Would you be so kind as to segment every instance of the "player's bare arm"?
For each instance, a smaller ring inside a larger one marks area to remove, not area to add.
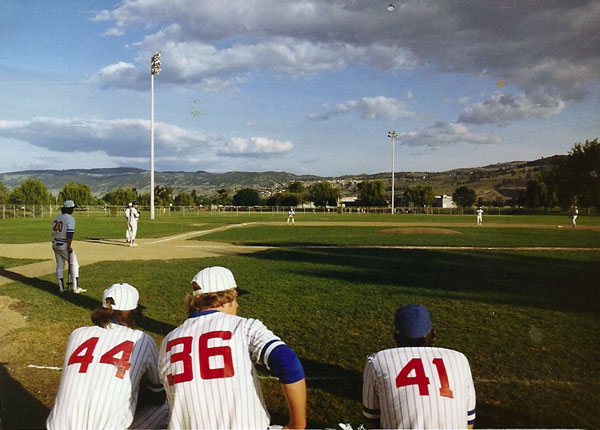
[[[292,384],[281,384],[282,390],[286,399],[290,416],[289,421],[284,428],[289,429],[304,429],[306,426],[306,400],[307,399],[305,378]]]

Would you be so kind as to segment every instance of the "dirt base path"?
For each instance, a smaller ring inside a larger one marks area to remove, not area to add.
[[[84,266],[102,261],[129,260],[166,260],[184,258],[203,258],[235,254],[259,252],[267,247],[247,246],[241,246],[219,242],[189,242],[188,239],[228,229],[242,226],[247,224],[233,224],[210,230],[196,231],[161,238],[141,239],[136,239],[137,247],[130,247],[124,240],[102,239],[75,240],[73,244],[80,266]],[[0,286],[14,281],[15,274],[30,277],[44,276],[55,272],[56,264],[50,241],[42,243],[20,244],[2,244],[0,251],[0,256],[18,259],[44,259],[44,261],[10,268],[0,272]]]
[[[285,225],[285,222],[249,222],[251,223],[232,224],[209,230],[194,231],[161,238],[136,239],[137,247],[130,247],[124,240],[108,239],[100,239],[76,240],[73,245],[81,266],[109,260],[166,260],[184,258],[200,258],[257,252],[270,248],[263,246],[243,246],[220,242],[191,242],[187,239],[221,231],[251,225]],[[0,272],[0,285],[14,281],[14,274],[30,277],[44,276],[54,272],[56,265],[50,241],[42,243],[22,244],[1,244],[0,256],[19,259],[43,259],[44,261],[11,268]],[[411,229],[427,227],[440,228],[464,227],[481,228],[491,227],[498,228],[556,228],[560,226],[548,225],[501,224],[486,224],[479,226],[474,224],[452,223],[361,222],[301,222],[299,226],[347,226],[364,227],[368,226],[395,227],[399,229]],[[403,249],[450,249],[445,247],[408,246],[404,247],[399,246],[390,248]],[[578,226],[577,229],[600,231],[600,226]],[[524,247],[523,249],[563,249],[557,248]],[[475,247],[458,247],[455,249],[475,249]],[[492,249],[487,246],[480,249]],[[521,249],[512,247],[506,249]]]

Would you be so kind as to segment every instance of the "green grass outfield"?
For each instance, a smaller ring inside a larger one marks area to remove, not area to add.
[[[473,227],[475,217],[391,215],[316,215],[299,213],[295,225],[248,225],[202,237],[243,244],[269,244],[277,247],[259,253],[192,260],[101,262],[80,269],[89,293],[81,296],[56,294],[54,275],[24,279],[0,287],[0,294],[16,300],[10,306],[22,316],[18,328],[0,337],[0,370],[2,378],[2,419],[5,424],[17,423],[22,427],[42,427],[58,386],[60,371],[31,368],[27,365],[62,366],[67,335],[78,326],[89,324],[90,311],[100,304],[102,290],[114,282],[127,281],[139,288],[146,317],[140,326],[160,342],[165,334],[184,320],[182,301],[194,273],[210,264],[230,267],[241,287],[250,293],[240,298],[240,315],[259,318],[298,353],[306,370],[309,393],[309,428],[337,428],[339,422],[350,422],[356,429],[361,421],[361,377],[367,354],[392,346],[392,314],[399,305],[415,302],[429,307],[438,335],[437,345],[462,351],[470,359],[477,394],[477,427],[600,428],[596,394],[600,386],[600,324],[599,317],[600,241],[597,230],[571,229],[566,217],[486,217],[482,228]],[[232,223],[285,221],[286,215],[237,214],[206,215],[195,218],[174,216],[140,221],[140,237],[157,237]],[[49,220],[0,220],[0,243],[41,242],[49,240]],[[77,237],[121,238],[124,222],[110,217],[102,220],[77,218]],[[283,424],[287,410],[277,382],[262,371],[265,396],[274,422]],[[358,245],[392,245],[538,247],[564,247],[572,250],[462,249],[419,249],[363,248]],[[302,222],[399,222],[399,226],[302,226]],[[389,229],[416,228],[412,223],[427,223],[427,228],[458,231],[454,234],[381,232]],[[600,225],[599,218],[580,217],[578,225]],[[1,268],[14,267],[19,261],[0,258]],[[345,245],[326,249],[320,245]]]

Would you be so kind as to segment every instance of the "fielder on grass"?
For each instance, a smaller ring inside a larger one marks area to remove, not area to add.
[[[153,338],[139,330],[134,329],[137,319],[141,314],[143,307],[138,305],[139,293],[133,286],[124,283],[113,285],[104,291],[102,306],[92,312],[91,318],[95,326],[81,327],[72,332],[68,340],[59,389],[54,406],[46,422],[48,430],[118,429],[135,428],[165,428],[168,418],[168,406],[165,401],[165,393],[160,381],[157,365],[158,351]]]
[[[63,293],[67,290],[64,280],[64,272],[65,264],[69,264],[69,281],[72,282],[72,291],[76,293],[86,292],[87,291],[79,287],[79,266],[77,258],[72,246],[72,242],[75,230],[75,220],[72,214],[76,204],[71,200],[65,200],[61,209],[61,214],[55,217],[52,224],[52,233],[54,237],[52,244],[52,248],[54,252],[56,261],[56,274],[59,287],[59,292]]]
[[[448,349],[432,347],[435,337],[435,332],[432,328],[428,310],[421,305],[408,305],[396,310],[394,338],[398,347],[381,351],[368,357],[363,376],[363,412],[366,428],[403,429],[446,429],[473,428],[475,417],[475,392],[468,360],[462,353]]]
[[[171,410],[169,429],[267,429],[270,423],[270,417],[263,398],[261,386],[254,364],[258,363],[264,365],[270,373],[279,379],[289,410],[288,428],[303,429],[306,425],[306,387],[303,368],[295,353],[278,337],[265,327],[260,320],[238,317],[237,286],[232,273],[227,268],[215,266],[206,268],[196,274],[192,281],[193,294],[185,297],[189,316],[184,323],[165,337],[160,348],[159,363],[161,375]]]
[[[131,241],[131,232],[132,230],[130,222],[131,214],[131,209],[133,205],[133,203],[129,203],[127,209],[125,210],[126,230],[126,242],[129,244]]]
[[[137,234],[138,220],[141,214],[138,210],[138,205],[137,201],[134,201],[131,208],[129,208],[130,212],[129,213],[129,224],[131,229],[130,234],[130,246],[132,247],[139,246],[135,243],[135,239]]]

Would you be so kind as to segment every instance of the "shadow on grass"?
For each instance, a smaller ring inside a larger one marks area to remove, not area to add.
[[[11,377],[5,366],[6,363],[0,363],[0,400],[1,426],[3,430],[31,428],[44,428],[46,419],[49,413],[49,409],[32,395],[16,380]]]
[[[83,294],[76,294],[69,292],[59,293],[57,284],[41,279],[32,277],[28,277],[21,274],[4,269],[0,269],[0,275],[14,281],[19,282],[57,296],[64,300],[83,308],[89,309],[91,311],[102,305],[101,302]],[[175,325],[167,323],[144,316],[137,322],[137,327],[156,334],[165,335],[177,327]]]
[[[246,255],[247,258],[269,260],[284,264],[291,263],[290,267],[281,269],[304,276],[342,281],[349,284],[385,285],[394,288],[422,288],[425,295],[446,296],[450,293],[458,293],[473,300],[481,300],[485,297],[486,303],[498,302],[506,304],[523,305],[563,311],[578,311],[599,312],[600,300],[597,293],[596,283],[600,273],[600,266],[593,262],[577,261],[562,259],[558,256],[548,257],[492,251],[456,251],[353,249],[338,249],[316,250],[312,249],[274,250]],[[299,262],[308,264],[297,266]]]

